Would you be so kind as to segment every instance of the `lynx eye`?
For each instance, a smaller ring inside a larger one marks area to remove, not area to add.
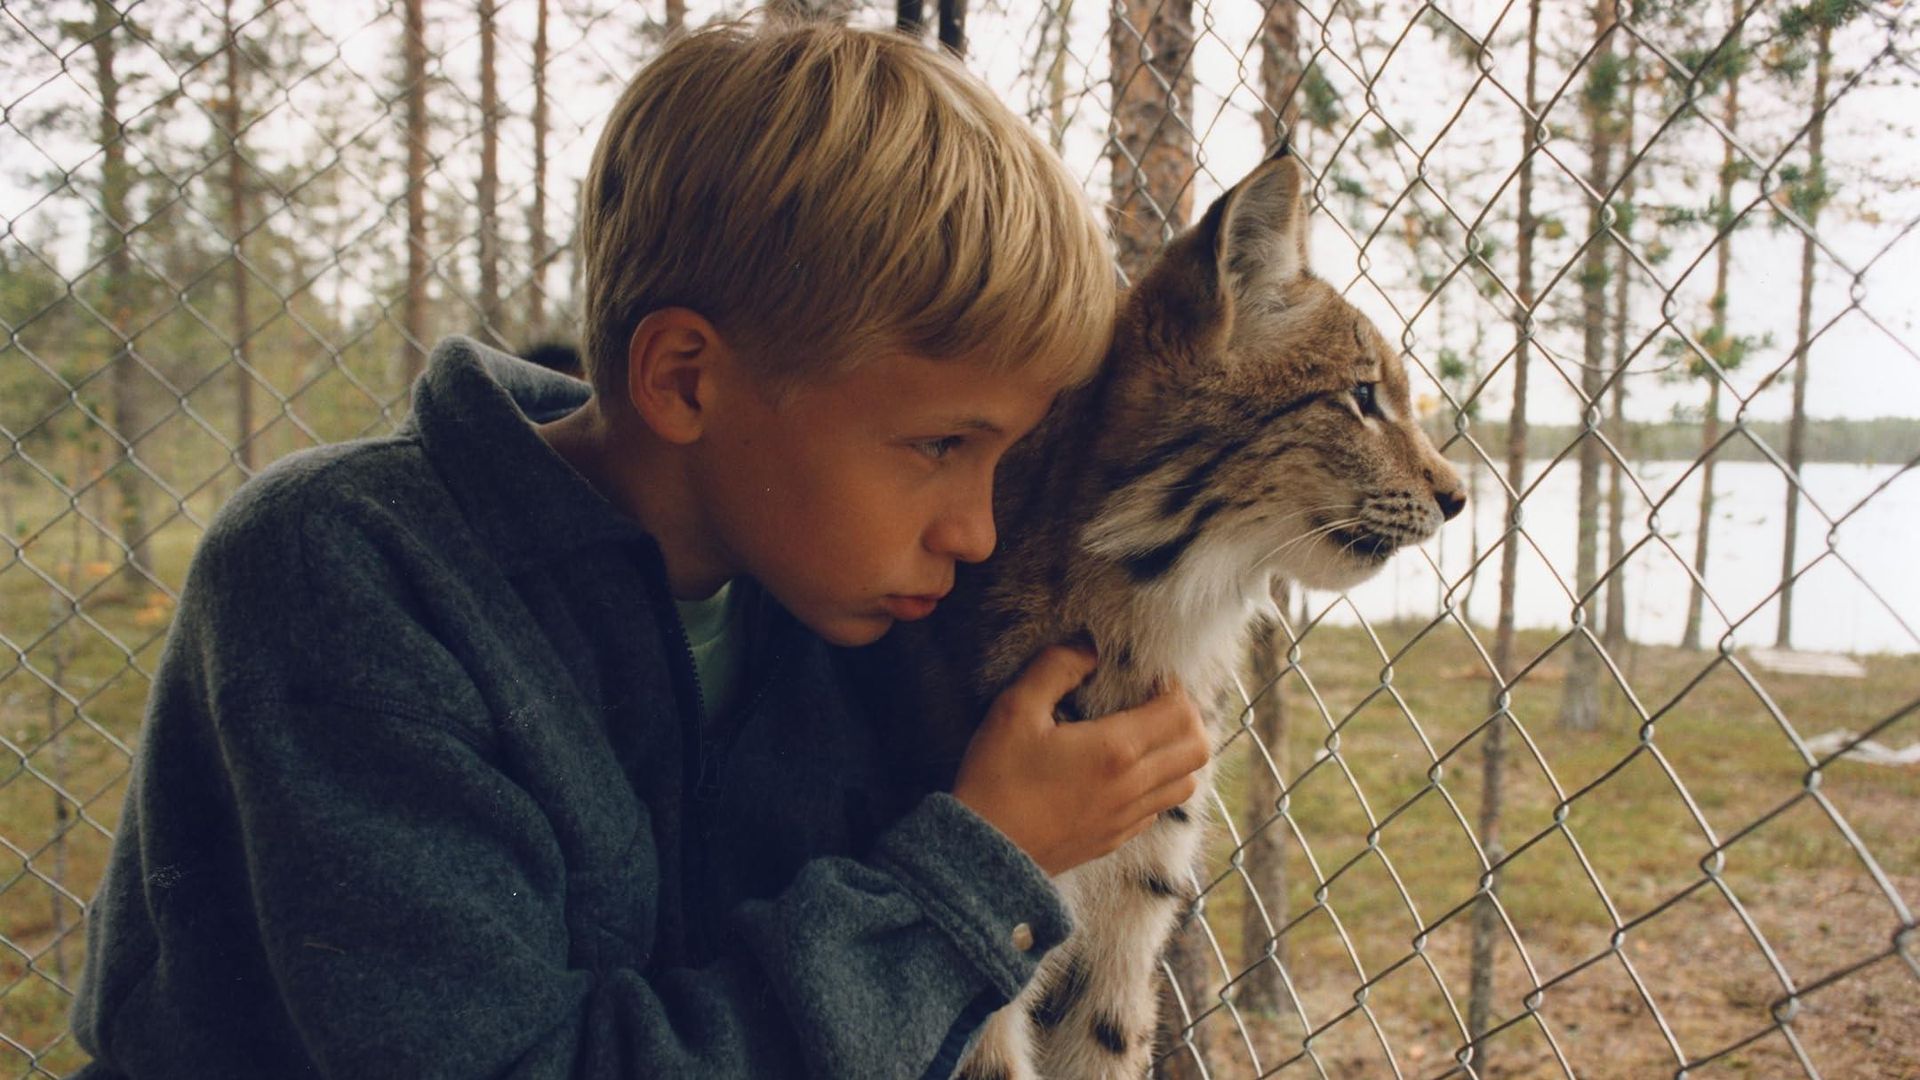
[[[1381,415],[1376,399],[1376,383],[1370,382],[1359,382],[1350,391],[1356,405],[1363,415],[1376,416]]]

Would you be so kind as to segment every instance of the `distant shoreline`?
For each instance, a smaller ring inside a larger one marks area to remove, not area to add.
[[[1889,417],[1868,420],[1810,419],[1805,423],[1805,462],[1875,465],[1904,465],[1920,457],[1920,418]],[[1627,459],[1690,461],[1700,456],[1701,424],[1697,421],[1628,422],[1620,450]],[[1528,425],[1527,435],[1528,460],[1550,459],[1574,443],[1582,428],[1569,424]],[[1723,419],[1716,461],[1770,462],[1750,438],[1737,434],[1727,438],[1730,422]],[[1504,419],[1473,421],[1467,433],[1496,460],[1504,460],[1507,424]],[[1782,459],[1786,458],[1787,426],[1785,421],[1746,421],[1743,429],[1768,446]],[[1426,425],[1438,444],[1455,436],[1450,420]],[[1448,456],[1463,462],[1477,456],[1460,440],[1448,449]]]

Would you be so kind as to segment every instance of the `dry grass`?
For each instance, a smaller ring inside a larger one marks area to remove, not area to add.
[[[1540,660],[1515,691],[1511,712],[1546,766],[1509,731],[1501,840],[1515,855],[1501,875],[1498,895],[1520,944],[1502,930],[1493,965],[1496,1034],[1484,1077],[1562,1076],[1554,1046],[1581,1077],[1672,1076],[1680,1061],[1713,1060],[1690,1076],[1801,1076],[1789,1034],[1825,1077],[1920,1076],[1920,978],[1897,956],[1833,977],[1888,951],[1902,916],[1860,857],[1865,851],[1907,905],[1920,897],[1920,770],[1837,762],[1821,769],[1817,796],[1808,791],[1809,767],[1784,731],[1858,730],[1910,706],[1920,682],[1920,657],[1870,657],[1862,680],[1747,675],[1716,654],[1632,645],[1615,657],[1634,694],[1612,686],[1598,730],[1566,733],[1554,723],[1568,647],[1541,633],[1521,636],[1520,662]],[[1244,805],[1251,763],[1246,735],[1232,743],[1222,797],[1242,838],[1261,828],[1287,830],[1285,905],[1264,896],[1299,1006],[1239,1016],[1216,1004],[1199,1026],[1219,1077],[1254,1076],[1247,1041],[1273,1076],[1385,1077],[1442,1075],[1453,1059],[1468,1002],[1471,906],[1480,869],[1474,846],[1491,686],[1486,666],[1465,629],[1314,627],[1300,644],[1300,666],[1282,678],[1289,734],[1276,753],[1290,785],[1286,817]],[[20,652],[0,678],[0,990],[0,1075],[64,1074],[81,1064],[64,1021],[82,956],[81,904],[96,888],[125,792],[128,759],[169,613],[167,596],[52,534],[0,568],[0,633]],[[1205,912],[1223,971],[1246,971],[1247,880],[1233,865],[1224,828],[1209,868]],[[155,545],[160,577],[177,590],[196,531],[178,522]],[[1771,1019],[1785,980],[1808,991],[1784,1027]],[[83,620],[49,600],[49,576],[82,598]],[[1920,739],[1920,713],[1878,734],[1894,746]],[[1724,845],[1716,885],[1701,869],[1714,844]],[[1642,745],[1641,710],[1658,718]],[[1338,755],[1321,756],[1337,726]],[[1630,927],[1614,949],[1616,923]]]
[[[1527,740],[1508,729],[1501,839],[1510,856],[1497,885],[1505,921],[1494,937],[1491,1037],[1481,1076],[1669,1077],[1691,1062],[1690,1076],[1802,1076],[1801,1054],[1825,1077],[1920,1077],[1920,935],[1908,932],[1907,956],[1888,955],[1920,892],[1920,768],[1832,762],[1813,775],[1785,729],[1807,738],[1838,727],[1858,731],[1911,707],[1920,681],[1920,657],[1868,657],[1865,680],[1745,674],[1716,654],[1640,645],[1615,656],[1640,706],[1615,685],[1597,731],[1562,731],[1556,721],[1567,647],[1545,634],[1522,634],[1518,655],[1543,659],[1514,692],[1511,713]],[[1285,833],[1285,908],[1263,890],[1269,923],[1244,926],[1250,877],[1234,865],[1232,837],[1223,829],[1207,873],[1206,921],[1219,951],[1201,1030],[1214,1076],[1337,1076],[1444,1075],[1460,1050],[1469,998],[1482,760],[1493,683],[1460,627],[1377,626],[1378,644],[1362,630],[1319,626],[1301,641],[1300,669],[1282,678],[1288,725],[1278,765],[1289,782],[1286,817],[1246,805],[1249,769],[1265,767],[1239,737],[1222,795],[1238,837],[1275,828]],[[1265,1015],[1234,1012],[1275,966],[1257,963],[1272,935],[1294,996]],[[1901,746],[1920,738],[1920,713],[1909,712],[1880,732],[1879,740]],[[1415,721],[1444,765],[1437,784],[1428,781],[1434,761],[1415,733]],[[1218,1006],[1220,988],[1231,974],[1235,1009]],[[1641,710],[1655,719],[1643,746]],[[1336,727],[1338,754],[1323,753]],[[1789,984],[1801,995],[1788,1014]],[[1391,657],[1391,692],[1381,680]]]

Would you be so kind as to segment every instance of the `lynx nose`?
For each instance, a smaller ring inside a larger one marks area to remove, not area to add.
[[[1464,494],[1457,490],[1449,489],[1438,489],[1433,493],[1445,520],[1453,520],[1464,508],[1467,502]]]

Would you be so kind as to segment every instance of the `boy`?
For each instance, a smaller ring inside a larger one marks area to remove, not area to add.
[[[1055,726],[1050,711],[1094,662],[1064,647],[1048,651],[994,704],[949,793],[905,790],[893,751],[911,745],[913,716],[855,710],[826,646],[858,646],[931,609],[959,563],[990,553],[993,464],[1102,353],[1115,298],[1098,228],[1060,164],[953,61],[901,39],[831,27],[730,29],[682,38],[636,78],[611,114],[582,196],[587,387],[454,338],[437,349],[401,433],[290,457],[239,492],[204,537],[160,671],[112,863],[89,915],[89,964],[73,1016],[94,1077],[944,1077],[985,1014],[1012,998],[1070,926],[1047,877],[1110,850],[1187,796],[1206,749],[1193,707],[1177,694],[1089,724]]]

